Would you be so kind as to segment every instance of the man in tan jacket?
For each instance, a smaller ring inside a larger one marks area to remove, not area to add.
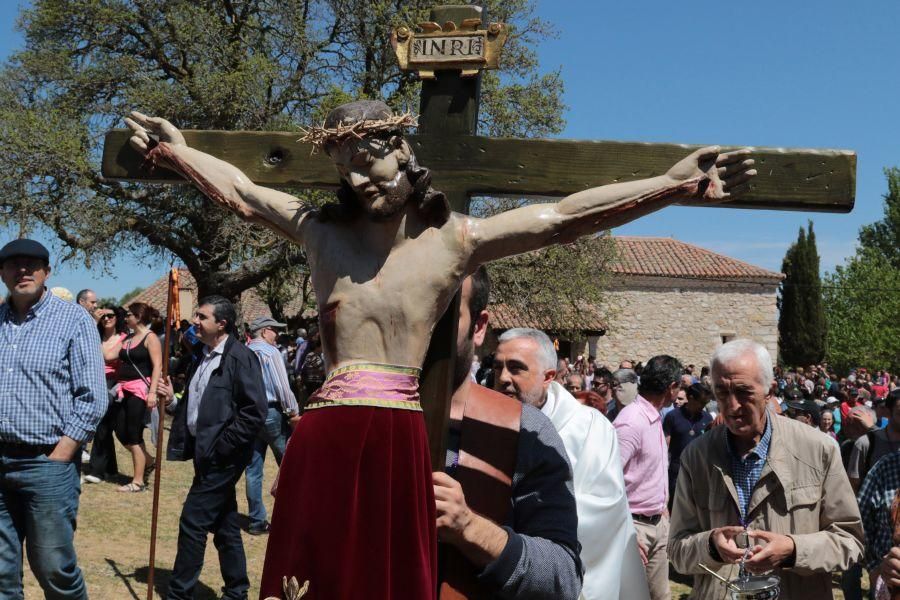
[[[848,568],[863,555],[863,536],[859,510],[836,447],[817,430],[767,411],[772,375],[770,354],[764,347],[750,340],[735,340],[718,348],[710,361],[713,388],[724,423],[689,446],[682,456],[671,520],[669,556],[677,572],[694,575],[693,598],[727,598],[725,586],[698,567],[701,562],[728,579],[736,578],[745,550],[740,547],[746,524],[751,544],[745,568],[753,574],[773,572],[781,578],[782,598],[818,600],[832,598],[830,573]]]

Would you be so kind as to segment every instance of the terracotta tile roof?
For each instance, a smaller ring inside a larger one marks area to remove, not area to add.
[[[626,275],[736,281],[766,281],[776,284],[784,277],[781,273],[773,272],[727,256],[684,242],[670,238],[614,236],[618,254],[617,260],[611,265],[612,272]],[[531,327],[544,330],[554,330],[554,326],[545,315],[534,315],[524,312],[516,307],[503,304],[491,304],[488,309],[491,315],[491,328],[503,330],[518,327]],[[603,331],[607,329],[600,311],[593,307],[588,307],[578,313],[579,329],[583,331]]]
[[[783,274],[767,270],[733,258],[684,242],[670,238],[618,236],[614,238],[619,256],[612,266],[613,272],[622,274],[697,279],[725,279],[737,281],[758,280],[765,280],[777,283],[783,278]]]
[[[487,309],[490,315],[489,326],[495,330],[505,330],[520,327],[528,327],[548,331],[561,329],[545,315],[533,314],[523,311],[517,307],[506,304],[496,304],[490,303]],[[585,332],[602,332],[607,328],[598,309],[592,306],[588,306],[581,310],[577,316],[578,330]]]
[[[163,276],[128,302],[144,302],[155,308],[164,314],[166,310],[168,286],[167,276]],[[249,322],[258,317],[263,316],[271,317],[271,311],[255,290],[250,289],[242,294],[240,304],[240,314],[243,321]],[[182,318],[188,318],[195,308],[198,297],[196,281],[186,267],[179,270],[179,288],[183,291],[189,291],[192,299],[192,307],[181,306]],[[299,299],[289,303],[285,308],[286,317],[295,317],[300,309]]]

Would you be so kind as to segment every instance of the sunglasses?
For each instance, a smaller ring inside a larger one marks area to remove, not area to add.
[[[113,314],[105,314],[100,317],[101,320],[111,319],[115,318],[115,315]]]

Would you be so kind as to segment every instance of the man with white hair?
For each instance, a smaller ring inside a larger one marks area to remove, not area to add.
[[[837,448],[815,429],[786,418],[775,417],[767,408],[771,393],[772,361],[766,348],[750,340],[735,340],[717,348],[710,363],[713,388],[724,423],[689,446],[683,453],[673,508],[669,555],[677,571],[694,575],[693,598],[724,598],[727,592],[723,584],[700,568],[701,562],[729,580],[739,576],[739,565],[746,557],[745,569],[753,575],[772,572],[781,578],[782,598],[818,600],[832,598],[831,573],[844,570],[863,556],[863,536],[859,510]]]
[[[552,341],[542,332],[534,329],[516,328],[504,332],[500,337],[494,361],[494,389],[541,410],[551,421],[561,437],[572,467],[578,520],[578,539],[581,545],[580,557],[585,569],[582,598],[643,600],[649,597],[635,532],[629,513],[616,435],[612,425],[600,412],[582,405],[556,381],[557,356]]]

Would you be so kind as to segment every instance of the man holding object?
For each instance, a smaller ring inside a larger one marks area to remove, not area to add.
[[[672,513],[669,553],[673,566],[681,573],[694,575],[693,596],[697,598],[722,598],[728,594],[723,584],[700,568],[702,562],[729,580],[738,577],[738,564],[746,558],[745,569],[754,574],[773,572],[781,578],[781,595],[792,600],[820,600],[832,598],[831,573],[844,570],[859,560],[863,552],[863,534],[859,509],[836,446],[817,430],[793,420],[773,415],[767,408],[771,396],[772,360],[765,347],[750,340],[735,340],[718,347],[711,358],[712,387],[724,422],[684,449]],[[742,546],[745,532],[752,543],[748,553]]]
[[[440,600],[515,598],[574,600],[580,596],[582,571],[577,533],[578,520],[571,471],[564,444],[552,423],[539,409],[477,384],[469,373],[475,348],[482,344],[488,328],[489,279],[484,265],[462,282],[457,337],[457,358],[454,378],[455,390],[451,398],[449,439],[445,472],[433,473],[440,554]]]

